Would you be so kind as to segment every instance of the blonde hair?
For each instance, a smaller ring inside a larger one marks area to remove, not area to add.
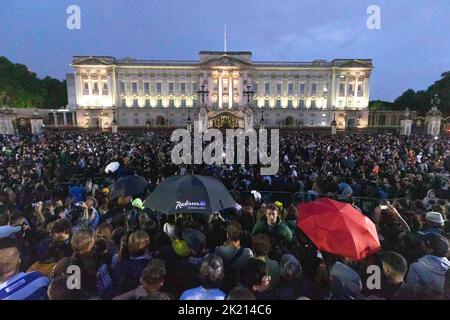
[[[94,232],[92,229],[88,228],[87,229],[83,229],[79,231],[75,232],[71,240],[71,247],[75,254],[76,253],[83,253],[89,251],[89,246],[93,243],[94,237]]]
[[[150,238],[147,232],[139,230],[134,232],[129,236],[128,243],[128,249],[131,256],[139,256],[144,254],[148,247],[150,242]]]
[[[20,254],[17,248],[18,247],[11,247],[9,248],[1,249],[2,254],[0,254],[0,276],[13,272],[17,270],[21,262],[20,258]]]

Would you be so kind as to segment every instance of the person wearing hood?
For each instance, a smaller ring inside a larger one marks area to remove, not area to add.
[[[421,238],[423,248],[427,254],[421,258],[416,262],[412,263],[409,269],[406,280],[406,284],[417,287],[426,296],[430,295],[434,297],[437,295],[442,295],[444,291],[445,274],[450,268],[450,262],[446,256],[448,253],[449,247],[449,243],[447,239],[441,235],[433,232],[425,233],[419,232],[419,237]]]
[[[432,189],[430,189],[427,193],[426,197],[423,199],[423,203],[428,211],[429,210],[430,210],[433,205],[433,204],[437,203],[437,201],[434,190]]]
[[[330,300],[362,300],[365,298],[362,294],[362,282],[360,277],[358,273],[350,267],[345,264],[341,262],[336,262],[333,266],[330,273],[330,287],[331,293]]]

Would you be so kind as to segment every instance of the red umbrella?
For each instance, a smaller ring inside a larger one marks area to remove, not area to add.
[[[357,261],[361,260],[380,249],[380,244],[376,228],[373,222],[367,217],[362,214],[350,204],[336,201],[326,198],[322,198],[312,202],[300,204],[298,208],[299,212],[297,221],[297,225],[310,239],[319,249],[340,256],[351,258]]]

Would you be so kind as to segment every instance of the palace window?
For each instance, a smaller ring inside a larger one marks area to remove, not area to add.
[[[353,96],[354,96],[354,85],[353,83],[349,83],[348,86],[348,95]]]
[[[254,82],[256,83],[253,83],[253,90],[255,93],[255,95],[258,95],[258,83]]]
[[[311,100],[311,108],[316,108],[316,101],[315,100]]]
[[[148,82],[144,82],[144,93],[146,94],[150,94],[150,83]]]
[[[287,108],[292,108],[293,106],[293,101],[292,100],[288,100],[288,103]]]
[[[345,85],[344,83],[340,83],[339,88],[339,95],[340,97],[344,97],[345,95]]]
[[[293,83],[288,83],[288,95],[291,95],[289,96],[293,95],[293,90],[294,92],[293,87]]]
[[[137,107],[135,108],[139,107],[138,100],[139,99],[133,99],[133,107]]]
[[[145,102],[145,107],[149,108],[150,106],[151,108],[150,99],[146,99]]]
[[[175,106],[174,101],[174,99],[170,99],[169,102],[169,107],[173,108]]]
[[[139,118],[134,118],[134,125],[139,125]]]
[[[137,87],[137,82],[132,82],[132,94],[136,95],[138,90],[137,88],[138,86]]]
[[[281,108],[281,101],[282,100],[278,99],[277,98],[275,107],[277,108]]]
[[[301,83],[300,86],[300,94],[303,95],[305,94],[306,89],[306,85],[305,83]]]
[[[183,95],[187,94],[186,93],[186,83],[182,82],[184,83],[180,83],[180,93]]]
[[[173,82],[169,82],[168,85],[168,93],[169,95],[173,95],[174,93],[174,84]]]
[[[125,82],[121,81],[120,84],[120,94],[125,94]]]
[[[181,106],[182,108],[186,108],[186,99],[182,99],[181,102]]]
[[[198,88],[197,89],[197,84],[198,83],[194,82],[192,84],[192,90],[194,94],[197,94]]]
[[[89,85],[88,81],[84,81],[83,86],[83,95],[89,95]]]
[[[108,88],[108,84],[105,80],[103,83],[102,92],[103,95],[108,95],[108,90],[109,92]]]
[[[156,93],[160,95],[162,92],[162,84],[161,82],[157,82],[156,85]]]
[[[328,85],[329,84],[325,83],[323,85],[323,95],[326,95],[328,91]]]
[[[279,97],[282,93],[282,85],[281,83],[277,83],[276,90],[277,88],[277,94]]]
[[[126,99],[122,99],[121,101],[121,105],[122,107],[126,107],[127,106],[126,103]]]
[[[96,80],[94,83],[93,81],[93,95],[97,95],[99,94],[99,90],[98,83]]]
[[[299,108],[304,108],[305,106],[305,102],[302,98],[300,101],[299,99]]]
[[[311,95],[314,96],[317,94],[317,83],[312,83],[311,86]]]
[[[265,87],[264,85],[265,91],[265,95],[270,95],[270,83],[265,83]]]
[[[363,95],[363,87],[361,83],[359,83],[357,87],[357,95],[358,97],[362,97]]]
[[[264,100],[264,108],[268,109],[269,107],[269,100],[265,99],[267,100]]]
[[[157,102],[157,106],[158,108],[162,108],[163,107],[162,100],[163,99],[158,99]]]

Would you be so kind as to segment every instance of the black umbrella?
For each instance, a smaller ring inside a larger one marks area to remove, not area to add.
[[[144,203],[145,207],[167,214],[188,213],[193,213],[210,214],[224,210],[235,206],[235,202],[223,184],[215,178],[207,176],[195,175],[182,175],[178,176],[173,176],[164,180],[155,189],[147,198]]]
[[[119,197],[125,197],[143,193],[148,185],[148,181],[144,178],[140,176],[136,175],[129,175],[120,178],[110,187],[111,191],[110,198],[113,199]]]

